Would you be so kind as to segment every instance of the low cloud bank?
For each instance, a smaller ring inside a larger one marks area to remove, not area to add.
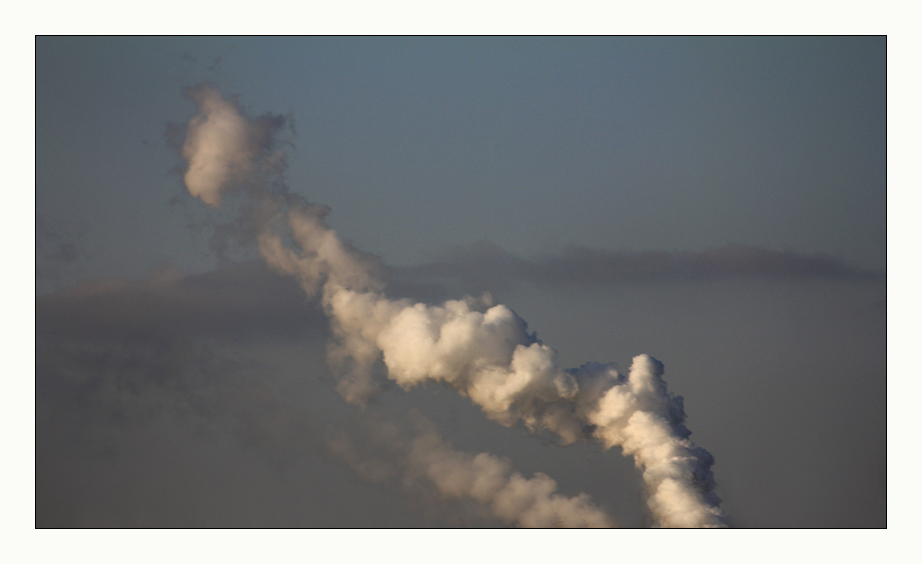
[[[306,332],[321,333],[327,331],[325,316],[317,306],[308,302],[294,281],[271,272],[260,260],[226,265],[214,271],[196,275],[186,275],[174,267],[166,267],[146,279],[110,279],[85,283],[65,291],[36,296],[36,326],[38,336],[52,335],[88,339],[95,337],[143,337],[166,336],[173,338],[261,339],[295,337]]]
[[[261,261],[250,261],[190,277],[171,267],[140,280],[112,279],[82,284],[72,289],[36,297],[35,395],[36,475],[36,527],[127,526],[293,526],[298,509],[280,501],[294,492],[279,492],[284,467],[299,464],[304,452],[319,452],[320,444],[314,441],[312,416],[301,400],[287,397],[290,386],[262,354],[252,355],[253,346],[312,347],[320,357],[329,330],[323,312],[308,303],[295,282],[270,272]],[[328,378],[327,372],[304,366],[299,378]],[[245,491],[251,485],[269,496],[264,500],[250,499]],[[258,518],[254,512],[274,512],[270,518]]]
[[[809,255],[790,250],[780,251],[735,244],[698,252],[678,251],[613,252],[569,245],[561,254],[526,258],[515,255],[488,241],[482,242],[445,249],[436,260],[423,265],[391,269],[391,275],[395,280],[418,283],[457,280],[467,287],[498,290],[507,288],[515,281],[527,281],[543,287],[566,288],[614,284],[650,284],[676,282],[709,281],[738,278],[816,279],[843,280],[886,280],[886,272],[855,268],[836,258],[820,254]]]

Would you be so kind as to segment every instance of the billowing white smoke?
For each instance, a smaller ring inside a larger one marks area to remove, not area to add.
[[[415,431],[410,439],[392,422],[375,421],[375,427],[351,434],[342,429],[332,433],[328,440],[330,452],[347,462],[362,477],[374,482],[382,482],[399,475],[401,486],[409,491],[421,481],[434,486],[444,499],[473,500],[487,510],[489,514],[507,523],[525,527],[610,527],[614,525],[609,517],[592,503],[585,493],[570,498],[557,493],[557,482],[541,472],[528,479],[512,469],[510,462],[487,453],[471,454],[457,451],[437,433],[432,423],[418,414],[415,418]]]
[[[198,106],[198,114],[190,120],[181,152],[188,165],[183,180],[191,195],[216,208],[220,204],[222,193],[232,188],[241,187],[251,181],[257,173],[278,170],[283,160],[282,152],[270,153],[273,131],[282,125],[282,118],[266,116],[249,121],[242,115],[236,104],[225,99],[214,86],[203,84],[189,90],[188,95]]]
[[[469,299],[436,306],[386,298],[363,256],[349,248],[324,221],[328,208],[304,203],[284,192],[254,191],[262,208],[279,210],[259,226],[257,239],[260,253],[275,270],[297,277],[308,295],[320,294],[336,338],[328,356],[339,377],[338,391],[347,401],[361,406],[382,387],[374,376],[376,363],[384,361],[387,377],[406,389],[429,380],[441,381],[479,405],[488,417],[506,426],[521,422],[534,433],[555,433],[564,445],[594,437],[607,447],[620,446],[642,471],[649,493],[649,508],[662,526],[681,527],[723,526],[723,519],[710,470],[712,456],[689,441],[681,398],[667,393],[661,363],[645,355],[636,357],[626,378],[612,365],[591,364],[565,371],[555,361],[555,351],[527,332],[527,324],[509,308]],[[262,168],[261,159],[269,159],[268,139],[255,136],[260,129],[244,118],[234,104],[223,99],[218,91],[202,86],[196,98],[200,113],[191,121],[183,156],[190,162],[186,182],[192,194],[215,206],[235,175]],[[470,462],[459,475],[472,475],[489,467]]]

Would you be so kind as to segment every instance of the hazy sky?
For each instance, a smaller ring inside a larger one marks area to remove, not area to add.
[[[682,38],[360,39],[101,39],[47,38],[36,45],[37,214],[47,231],[80,234],[80,265],[87,273],[140,274],[159,261],[180,262],[185,269],[202,268],[189,246],[183,211],[163,205],[182,189],[167,172],[177,164],[163,137],[166,122],[184,124],[193,108],[181,88],[212,79],[254,113],[292,113],[297,131],[288,177],[292,189],[335,210],[331,224],[347,238],[393,265],[409,265],[431,258],[441,247],[488,240],[518,255],[555,252],[571,244],[614,250],[700,250],[732,243],[833,255],[862,268],[886,267],[886,46],[884,38],[700,39]]]
[[[624,374],[641,352],[663,361],[668,390],[683,397],[690,439],[713,454],[716,491],[731,527],[887,527],[887,42],[885,38],[722,38],[205,38],[37,38],[36,43],[36,526],[506,526],[468,501],[444,501],[426,487],[410,488],[367,461],[400,458],[367,429],[402,428],[425,416],[457,450],[506,457],[522,476],[547,473],[566,497],[584,493],[622,527],[650,526],[642,479],[630,460],[590,442],[566,447],[487,420],[472,402],[435,383],[407,392],[391,384],[366,411],[352,409],[334,391],[336,380],[325,359],[331,328],[316,298],[308,299],[294,280],[269,271],[251,241],[225,229],[235,210],[210,208],[187,193],[179,149],[196,108],[185,89],[209,81],[253,118],[269,113],[287,116],[278,146],[288,154],[284,182],[292,193],[333,209],[327,221],[343,239],[380,259],[388,296],[434,303],[487,292],[521,316],[566,367],[613,361]],[[357,443],[354,459],[336,449],[344,435]]]

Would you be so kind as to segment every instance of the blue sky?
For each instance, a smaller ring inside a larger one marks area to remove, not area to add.
[[[567,366],[613,361],[626,370],[633,355],[648,352],[664,362],[670,389],[684,396],[693,440],[714,454],[718,490],[733,525],[748,527],[886,527],[887,41],[883,38],[724,38],[275,38],[39,38],[36,42],[36,151],[37,481],[57,485],[37,501],[37,523],[58,524],[344,526],[455,524],[465,508],[437,509],[392,487],[371,487],[323,453],[324,425],[350,425],[322,358],[327,329],[316,305],[266,272],[249,241],[216,253],[212,230],[234,212],[210,210],[185,192],[181,159],[167,132],[180,132],[196,109],[183,89],[210,80],[254,118],[267,112],[289,116],[286,184],[291,191],[332,208],[329,224],[356,247],[380,257],[392,292],[431,303],[487,291],[521,315]],[[617,454],[584,448],[556,449],[484,420],[468,402],[431,387],[404,395],[398,387],[385,393],[381,408],[397,414],[420,408],[459,447],[511,457],[521,472],[547,472],[572,495],[586,490],[630,527],[648,524],[634,468]],[[145,471],[164,493],[123,501],[144,485]],[[264,493],[256,499],[239,493],[247,479]],[[106,482],[116,482],[123,495],[101,493]],[[256,433],[265,426],[285,429],[278,436]],[[56,412],[80,422],[75,431]],[[82,475],[65,472],[79,460]],[[397,503],[399,518],[384,514]]]

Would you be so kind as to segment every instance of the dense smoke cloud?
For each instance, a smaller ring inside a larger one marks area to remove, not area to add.
[[[240,114],[235,103],[224,99],[216,88],[209,85],[201,85],[189,90],[188,95],[198,105],[199,113],[188,124],[181,155],[189,162],[183,180],[190,194],[217,208],[225,191],[251,185],[251,181],[260,174],[276,171],[284,164],[284,153],[272,151],[272,136],[285,122],[281,116],[268,115],[249,121]]]
[[[560,445],[593,438],[607,447],[620,446],[642,471],[649,495],[648,505],[660,525],[685,527],[722,526],[723,516],[714,489],[710,454],[690,442],[681,398],[667,392],[661,363],[646,355],[636,357],[626,377],[613,365],[588,364],[576,369],[563,369],[556,361],[556,352],[528,331],[526,322],[506,306],[492,304],[490,298],[452,300],[436,306],[388,298],[375,271],[376,262],[347,245],[324,223],[328,208],[305,202],[278,186],[271,187],[262,175],[284,161],[273,148],[270,124],[280,128],[281,118],[246,119],[239,107],[209,85],[192,90],[199,113],[191,120],[182,153],[190,165],[184,178],[191,194],[216,207],[225,193],[239,186],[248,186],[249,208],[261,210],[252,217],[260,253],[273,270],[296,277],[308,296],[318,296],[333,332],[328,359],[338,376],[337,391],[349,402],[361,407],[382,390],[381,366],[387,378],[407,389],[430,380],[444,383],[475,402],[489,418],[507,426],[522,423],[535,434],[555,436]],[[444,491],[468,495],[497,509],[497,515],[521,525],[545,525],[550,522],[539,515],[553,514],[557,524],[601,524],[597,517],[587,520],[564,518],[566,502],[553,496],[552,483],[541,477],[525,480],[488,455],[468,459],[435,439],[419,443],[427,447],[410,453]],[[443,475],[438,460],[449,460],[453,470]],[[497,484],[488,488],[473,488],[484,480]],[[574,503],[584,510],[588,507],[580,497]],[[536,491],[550,502],[539,503]]]

